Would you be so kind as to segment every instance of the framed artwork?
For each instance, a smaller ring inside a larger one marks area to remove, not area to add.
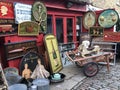
[[[106,28],[110,28],[116,24],[119,18],[119,16],[117,12],[115,10],[111,9],[106,9],[108,10],[105,10],[100,14],[98,18],[98,22],[100,26]]]
[[[17,26],[10,24],[0,24],[0,37],[3,37],[4,36],[17,34]]]
[[[83,18],[83,24],[84,28],[89,30],[89,28],[95,25],[96,21],[96,16],[95,12],[91,11],[90,11],[86,12],[86,13]]]
[[[89,32],[90,35],[93,36],[103,36],[104,30],[104,28],[99,26],[93,26],[95,27],[90,27]]]
[[[31,41],[27,41],[15,43],[9,43],[5,44],[5,48],[6,52],[5,50],[6,58],[8,60],[9,60],[22,57],[23,56],[29,51],[33,51],[37,52],[36,40],[29,40]]]
[[[47,54],[50,64],[51,73],[56,73],[60,71],[63,67],[62,62],[60,55],[59,48],[58,49],[58,44],[57,40],[55,36],[51,34],[49,34],[45,36],[44,39],[45,46],[46,48]]]
[[[47,29],[47,11],[46,6],[42,3],[43,2],[38,1],[34,2],[34,3],[32,7],[32,20],[38,22],[38,23],[40,26],[40,32],[45,33],[46,33]]]
[[[5,1],[0,1],[0,19],[14,19],[14,12],[13,3]]]
[[[23,22],[18,25],[18,35],[23,36],[35,36],[39,35],[39,31],[40,27],[38,24],[38,23],[31,21],[26,21],[28,22]]]

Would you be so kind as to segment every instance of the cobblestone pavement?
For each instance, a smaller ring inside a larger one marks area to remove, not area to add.
[[[96,76],[92,77],[88,77],[83,80],[77,84],[77,85],[72,88],[72,90],[120,90],[120,63],[118,63],[114,66],[110,66],[110,72],[107,72],[106,66],[100,66],[102,65],[99,66],[100,70]]]

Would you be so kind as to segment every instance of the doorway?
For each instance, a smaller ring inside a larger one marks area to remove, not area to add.
[[[60,43],[64,43],[73,42],[73,41],[74,36],[73,38],[74,27],[73,29],[74,25],[74,18],[61,16],[58,17],[57,15],[55,18],[55,26],[56,36],[59,44]]]

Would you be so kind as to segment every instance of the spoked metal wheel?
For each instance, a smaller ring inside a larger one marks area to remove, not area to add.
[[[90,77],[94,76],[98,73],[99,69],[98,64],[94,62],[90,62],[86,64],[85,64],[83,68],[83,72],[86,76]]]

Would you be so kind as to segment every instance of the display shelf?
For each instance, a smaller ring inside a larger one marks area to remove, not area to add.
[[[110,65],[115,65],[116,61],[117,47],[117,43],[115,42],[92,42],[92,46],[97,45],[99,45],[102,50],[108,52],[112,52],[116,55],[114,55],[113,62],[110,62]]]
[[[59,46],[60,52],[70,51],[71,50],[75,49],[75,44],[70,42],[71,43],[60,43]]]

